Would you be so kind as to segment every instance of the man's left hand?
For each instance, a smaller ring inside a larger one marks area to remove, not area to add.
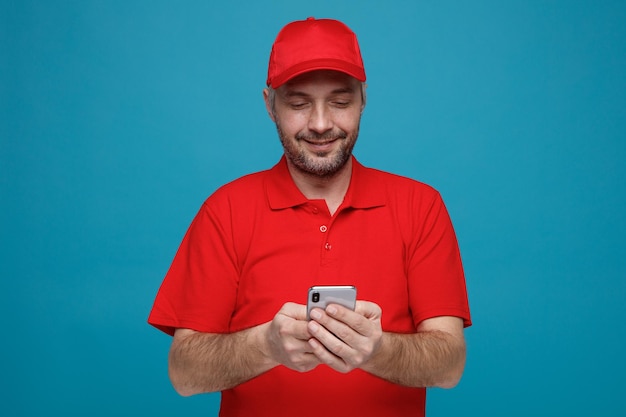
[[[313,337],[308,341],[314,353],[321,362],[338,371],[344,373],[360,367],[370,359],[378,350],[381,344],[382,336],[381,318],[382,312],[380,307],[375,303],[358,300],[354,311],[335,304],[329,305],[325,310],[315,309],[311,312],[311,320],[308,324],[308,329]]]

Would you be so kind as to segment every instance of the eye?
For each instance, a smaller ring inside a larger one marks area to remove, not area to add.
[[[292,102],[288,104],[291,108],[296,110],[303,109],[307,106],[308,103],[306,102]]]
[[[337,108],[341,109],[350,107],[354,102],[354,100],[351,94],[341,94],[333,97],[329,100],[329,104]]]

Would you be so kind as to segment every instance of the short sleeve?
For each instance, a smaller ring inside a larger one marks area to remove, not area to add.
[[[172,336],[176,328],[187,328],[202,332],[223,333],[227,332],[231,316],[236,302],[238,273],[227,204],[210,204],[208,199],[203,205],[188,229],[158,292],[148,319],[148,323]]]
[[[408,272],[410,306],[415,324],[429,318],[440,316],[453,316],[462,318],[466,327],[471,325],[471,321],[464,273],[457,240],[449,214],[439,193],[434,193],[433,197],[415,205],[419,214],[415,218],[417,222],[413,229],[414,237],[409,249]]]

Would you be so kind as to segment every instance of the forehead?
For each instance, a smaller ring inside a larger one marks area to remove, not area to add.
[[[300,92],[314,92],[318,93],[325,92],[333,92],[333,91],[350,93],[358,91],[361,83],[356,79],[342,72],[326,70],[319,70],[305,73],[293,78],[277,89],[285,93],[297,91]]]

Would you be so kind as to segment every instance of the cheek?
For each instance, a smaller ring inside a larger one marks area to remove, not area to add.
[[[283,133],[287,135],[288,137],[292,137],[299,132],[305,129],[307,125],[306,118],[301,115],[297,114],[276,114],[276,123],[280,126]]]
[[[351,113],[349,114],[343,114],[342,117],[336,119],[336,126],[341,129],[345,131],[350,132],[358,131],[360,124],[360,112]]]

